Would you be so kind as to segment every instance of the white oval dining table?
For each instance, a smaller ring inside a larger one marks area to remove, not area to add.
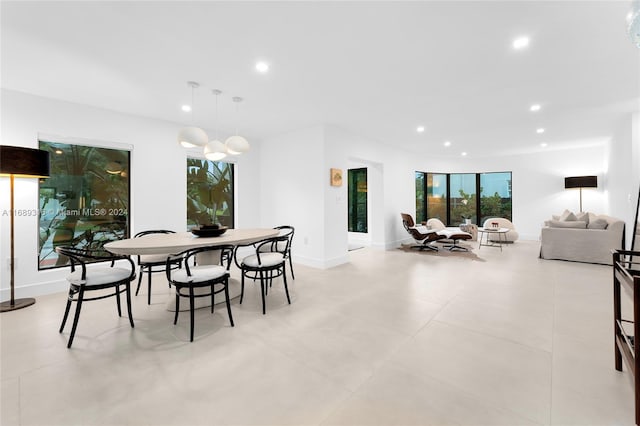
[[[229,244],[231,245],[248,244],[279,235],[280,230],[271,228],[241,228],[239,229],[229,229],[222,235],[215,237],[198,237],[189,232],[185,232],[166,234],[152,234],[139,238],[132,238],[113,241],[104,245],[105,249],[115,254],[125,255],[178,254],[189,249],[203,247]],[[229,284],[229,290],[230,298],[239,297],[241,289],[239,280],[230,277]],[[196,308],[210,306],[209,298],[196,298]],[[167,302],[167,310],[175,312],[175,297],[171,297]],[[198,264],[206,264],[207,260],[198,257]],[[182,304],[181,310],[188,310],[188,304]],[[215,304],[224,302],[221,300]]]

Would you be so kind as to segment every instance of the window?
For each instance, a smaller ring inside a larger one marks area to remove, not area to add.
[[[353,232],[368,233],[367,214],[367,168],[360,168],[358,169],[348,169],[348,231]]]
[[[50,177],[39,182],[39,270],[62,266],[68,264],[68,259],[58,257],[55,248],[60,245],[94,249],[102,247],[107,242],[129,237],[130,183],[129,179],[130,161],[130,151],[123,150],[41,141],[38,147],[50,153]]]
[[[501,173],[484,173],[480,174],[481,200],[480,198],[481,224],[489,217],[503,217],[512,220],[512,203],[511,172],[503,172]]]
[[[453,225],[458,225],[466,219],[470,219],[476,223],[477,213],[476,203],[477,199],[476,178],[476,174],[450,174],[450,220],[447,222]]]
[[[232,163],[218,162],[191,158],[187,158],[187,228],[190,229],[196,226],[216,223],[233,228],[234,224],[234,169]]]
[[[416,172],[416,222],[425,221],[430,218],[438,218],[450,226],[456,226],[463,222],[463,219],[470,219],[472,223],[481,224],[489,217],[502,217],[512,220],[512,205],[511,172],[450,174],[443,174]]]

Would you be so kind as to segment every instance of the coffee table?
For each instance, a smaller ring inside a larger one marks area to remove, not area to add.
[[[500,247],[501,252],[503,244],[507,242],[506,235],[510,228],[496,228],[478,227],[479,236],[479,250],[483,246],[496,247]],[[493,234],[498,234],[498,238],[497,241],[490,241],[489,236]],[[483,236],[485,239],[485,243],[483,243]]]

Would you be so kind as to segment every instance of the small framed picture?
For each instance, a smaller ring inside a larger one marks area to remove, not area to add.
[[[331,186],[335,186],[338,187],[342,185],[342,170],[337,168],[331,168],[330,171],[330,182]]]

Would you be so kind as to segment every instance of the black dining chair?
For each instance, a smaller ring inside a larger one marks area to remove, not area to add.
[[[135,294],[137,297],[145,271],[147,275],[148,287],[147,303],[150,305],[151,299],[151,293],[152,273],[165,272],[165,268],[177,269],[181,268],[182,262],[182,258],[178,256],[176,257],[171,257],[171,261],[167,265],[168,254],[155,254],[151,255],[137,255],[137,262],[140,269],[138,282]],[[176,232],[169,230],[146,230],[138,233],[134,235],[134,238],[139,238],[155,234],[173,234]],[[169,287],[171,287],[171,283],[169,283]]]
[[[122,316],[120,294],[124,291],[126,295],[126,299],[129,321],[133,329],[134,325],[132,316],[130,282],[135,279],[135,265],[129,256],[114,255],[102,249],[90,250],[59,246],[55,251],[61,256],[65,256],[70,259],[71,274],[66,278],[70,286],[65,311],[59,332],[62,333],[67,320],[72,302],[76,302],[76,308],[72,327],[67,346],[71,347],[74,339],[83,302],[97,300],[115,296],[117,305],[118,316]],[[85,297],[86,292],[112,289],[105,295],[103,291],[97,297]],[[87,268],[87,264],[96,262],[111,262],[108,267],[104,263]],[[119,261],[118,266],[115,261]]]
[[[215,295],[224,291],[227,312],[231,326],[234,327],[229,295],[229,269],[234,248],[230,245],[221,245],[190,249],[179,254],[184,259],[184,268],[175,271],[170,267],[171,259],[166,258],[166,274],[168,282],[174,285],[176,293],[174,324],[177,324],[180,308],[180,297],[189,298],[190,308],[190,342],[194,340],[194,321],[195,299],[202,297],[211,297],[211,313],[214,313]],[[189,261],[200,254],[214,251],[220,251],[220,265],[201,265],[199,261],[197,266],[189,266]],[[209,292],[196,294],[193,289],[209,287]]]
[[[266,314],[266,303],[265,298],[268,293],[268,288],[272,285],[273,279],[282,276],[286,295],[288,303],[291,304],[286,277],[286,255],[289,251],[289,244],[290,240],[288,236],[277,236],[252,244],[242,244],[236,245],[233,258],[235,263],[241,271],[241,294],[239,303],[242,304],[244,294],[245,282],[245,278],[259,279],[261,288],[262,308],[263,315]],[[238,261],[238,250],[250,246],[254,248],[254,254],[245,257],[240,261]],[[265,250],[266,246],[270,250]]]

